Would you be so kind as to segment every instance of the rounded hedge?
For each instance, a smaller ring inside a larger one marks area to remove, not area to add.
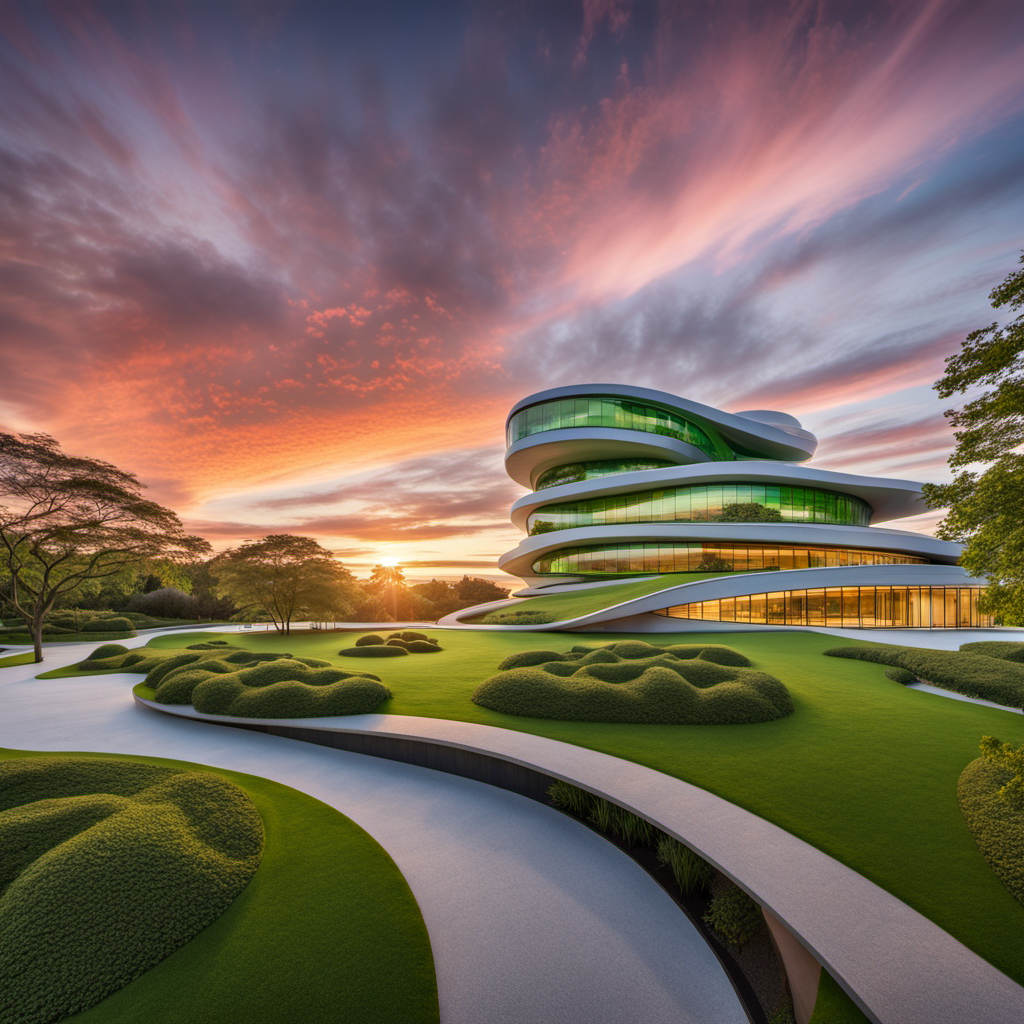
[[[395,646],[389,646],[382,644],[376,645],[350,648],[339,650],[338,655],[346,657],[384,657],[403,656],[409,654],[403,647]]]
[[[353,676],[338,682],[313,684],[292,680],[281,681],[260,687],[245,684],[234,675],[211,678],[195,687],[192,704],[197,711],[208,714],[255,718],[299,718],[337,716],[370,713],[391,696],[390,690],[381,683],[365,676]]]
[[[128,618],[116,616],[114,617],[92,619],[83,624],[81,628],[83,632],[125,632],[134,633],[134,623]]]
[[[491,710],[527,717],[575,721],[612,722],[639,724],[738,724],[771,721],[793,713],[794,705],[786,687],[774,677],[739,666],[710,661],[688,650],[684,658],[641,641],[621,641],[600,649],[576,646],[567,654],[557,654],[550,660],[539,659],[554,652],[521,652],[501,662],[501,672],[477,686],[471,700]]]
[[[1011,641],[976,641],[962,644],[959,649],[960,651],[973,654],[981,655],[1012,662],[1024,662],[1024,643]]]
[[[384,639],[378,635],[374,634],[370,634],[359,638],[355,641],[355,646],[379,645],[384,643]]]
[[[122,645],[114,643],[102,645],[86,657],[85,661],[94,661],[128,654],[129,650]]]
[[[245,791],[218,775],[108,759],[20,758],[0,764],[0,977],[4,1018],[24,1024],[50,1024],[87,1009],[169,956],[220,916],[251,880],[262,854],[263,830],[259,815]]]
[[[825,655],[873,662],[907,670],[917,678],[930,684],[969,696],[1016,708],[1024,707],[1024,666],[1013,662],[963,650],[957,651],[942,651],[896,646],[881,647],[845,647],[826,650]]]
[[[959,778],[957,792],[960,809],[984,858],[1003,884],[1019,902],[1024,903],[1024,811],[1017,810],[1000,795],[1000,790],[1013,774],[984,756],[969,763]]]

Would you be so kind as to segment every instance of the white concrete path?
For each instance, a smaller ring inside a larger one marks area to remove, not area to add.
[[[406,877],[423,913],[435,958],[442,1022],[451,1024],[742,1024],[747,1020],[727,978],[711,951],[667,895],[628,857],[578,823],[528,799],[489,786],[434,771],[267,735],[174,718],[137,707],[130,692],[139,675],[120,674],[36,681],[37,665],[0,668],[0,745],[26,749],[133,753],[190,760],[276,779],[338,808],[380,841]],[[77,662],[94,644],[47,651],[45,670]],[[143,644],[148,636],[124,644]]]

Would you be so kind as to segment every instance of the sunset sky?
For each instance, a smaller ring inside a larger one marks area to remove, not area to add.
[[[1024,5],[1007,2],[702,2],[232,3],[228,2],[12,3],[0,4],[0,429],[53,433],[66,449],[128,468],[217,548],[275,531],[314,535],[360,575],[382,558],[399,559],[412,579],[477,575],[502,580],[495,557],[518,541],[507,507],[522,492],[502,471],[504,417],[517,398],[546,387],[590,381],[656,387],[725,409],[779,408],[822,438],[813,466],[926,480],[944,480],[951,435],[931,385],[967,332],[996,318],[986,295],[1018,262],[1024,243]]]

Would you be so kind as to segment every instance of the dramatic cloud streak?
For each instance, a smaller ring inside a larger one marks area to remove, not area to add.
[[[819,459],[839,466],[939,473],[948,436],[928,386],[966,331],[990,319],[983,296],[1017,258],[1024,164],[1024,14],[1000,3],[644,4],[590,0],[574,5],[331,5],[8,3],[0,46],[0,418],[7,427],[50,430],[68,446],[133,469],[212,537],[230,540],[278,528],[314,533],[357,559],[391,541],[411,560],[453,568],[485,561],[513,537],[505,516],[515,490],[500,473],[501,423],[510,403],[536,387],[598,379],[657,386],[728,408],[777,405],[830,428]]]

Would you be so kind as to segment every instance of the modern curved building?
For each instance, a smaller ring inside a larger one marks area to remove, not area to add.
[[[789,414],[765,410],[728,413],[663,392],[624,385],[592,384],[551,389],[528,396],[514,406],[507,420],[506,472],[531,491],[512,505],[512,520],[527,537],[498,561],[501,568],[529,584],[520,595],[593,587],[616,581],[663,578],[663,588],[572,623],[575,628],[629,629],[752,628],[767,626],[836,626],[862,628],[987,626],[992,621],[977,611],[981,583],[956,565],[961,546],[913,532],[876,525],[925,512],[919,483],[841,473],[806,466],[818,441]]]

